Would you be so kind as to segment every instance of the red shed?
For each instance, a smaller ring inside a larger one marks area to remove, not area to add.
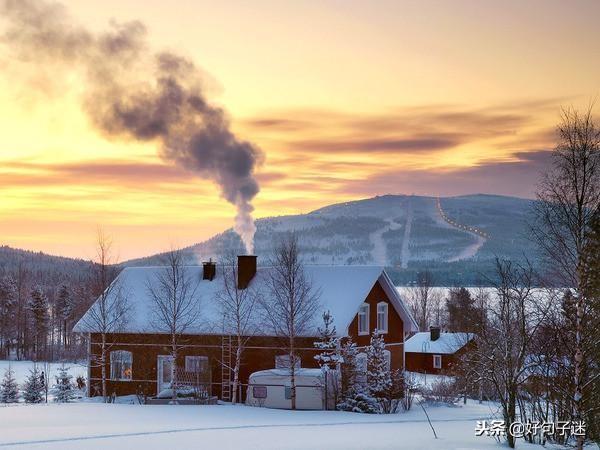
[[[431,327],[429,332],[421,332],[417,333],[408,339],[405,344],[405,356],[406,370],[416,372],[432,374],[445,374],[450,373],[460,354],[466,351],[467,346],[474,336],[472,333],[442,333],[439,327]]]

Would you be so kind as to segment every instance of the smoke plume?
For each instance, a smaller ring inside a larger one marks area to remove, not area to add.
[[[83,107],[95,127],[104,135],[110,138],[157,141],[160,156],[215,182],[219,186],[222,196],[237,208],[234,228],[245,244],[247,252],[252,253],[255,227],[252,217],[252,201],[260,189],[254,171],[262,161],[263,153],[258,147],[235,136],[230,129],[229,119],[222,109],[210,103],[206,98],[202,72],[192,61],[171,52],[153,52],[148,46],[145,27],[141,22],[111,23],[109,30],[103,33],[94,33],[72,22],[62,5],[35,0],[0,0],[0,8],[7,25],[3,41],[19,60],[35,65],[41,70],[55,70],[56,76],[66,75],[74,71],[84,78]]]

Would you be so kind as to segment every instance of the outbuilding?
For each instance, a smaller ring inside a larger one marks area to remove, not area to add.
[[[454,365],[458,362],[460,357],[468,348],[474,337],[474,333],[454,332],[446,332],[442,333],[439,327],[431,327],[429,332],[418,332],[408,339],[405,344],[405,366],[408,371],[432,374],[451,374]]]

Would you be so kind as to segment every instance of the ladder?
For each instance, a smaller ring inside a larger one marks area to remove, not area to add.
[[[222,340],[221,371],[221,399],[224,401],[231,401],[231,375],[232,353],[232,344],[230,335],[223,335]]]

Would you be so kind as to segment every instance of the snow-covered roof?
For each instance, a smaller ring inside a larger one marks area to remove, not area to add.
[[[290,369],[268,369],[254,372],[250,375],[250,379],[254,379],[260,377],[286,377],[290,376]],[[295,375],[298,376],[317,377],[319,378],[323,376],[323,371],[319,368],[297,368],[295,371]]]
[[[404,322],[404,331],[415,331],[417,326],[406,306],[382,267],[374,266],[317,266],[305,265],[304,269],[306,278],[310,281],[314,289],[320,293],[319,301],[320,305],[319,312],[315,314],[312,335],[316,333],[316,328],[322,325],[322,312],[330,310],[339,334],[344,335],[362,303],[378,280]],[[160,333],[161,329],[154,317],[154,304],[149,292],[149,284],[155,283],[165,267],[128,267],[121,272],[115,281],[119,286],[119,291],[126,296],[129,310],[128,319],[125,325],[118,330],[122,333]],[[197,322],[187,329],[186,334],[223,334],[232,331],[223,329],[223,321],[216,297],[219,292],[223,290],[223,277],[221,268],[217,268],[216,277],[211,281],[202,279],[203,266],[185,266],[185,276],[198,281],[197,294],[200,300],[200,312]],[[255,276],[250,283],[250,287],[258,290],[263,297],[269,295],[266,282],[269,278],[270,267],[259,267]],[[80,332],[100,332],[91,325],[89,310],[76,325],[73,331]],[[268,328],[260,326],[260,334],[270,335]],[[97,308],[98,300],[90,309]],[[113,289],[110,294],[118,291]]]
[[[405,352],[418,353],[441,354],[452,354],[459,350],[471,340],[475,336],[471,333],[440,333],[440,337],[436,340],[432,342],[430,332],[419,332],[408,339],[405,343]]]

